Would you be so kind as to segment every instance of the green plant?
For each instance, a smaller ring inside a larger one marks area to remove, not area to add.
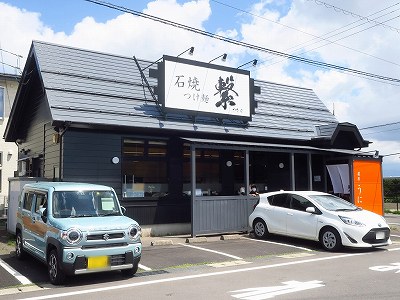
[[[7,243],[7,245],[11,246],[15,246],[15,237],[10,235],[9,235]]]

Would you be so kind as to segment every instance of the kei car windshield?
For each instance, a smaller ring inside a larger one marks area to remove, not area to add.
[[[310,198],[317,203],[327,210],[334,211],[349,211],[358,210],[359,208],[351,203],[343,199],[333,195],[309,195]]]
[[[117,200],[113,192],[109,191],[58,191],[53,193],[52,199],[53,214],[54,218],[81,217],[108,216],[109,215],[121,215],[121,214]]]

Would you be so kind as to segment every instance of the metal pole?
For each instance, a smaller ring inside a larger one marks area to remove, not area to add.
[[[196,184],[196,149],[195,145],[191,144],[190,148],[191,156],[191,237],[195,237],[195,204]]]
[[[290,189],[294,191],[295,189],[295,159],[294,154],[292,151],[290,154]]]
[[[308,153],[307,156],[307,164],[308,168],[307,172],[308,176],[308,188],[311,192],[313,189],[313,184],[312,163],[312,158],[311,153]]]

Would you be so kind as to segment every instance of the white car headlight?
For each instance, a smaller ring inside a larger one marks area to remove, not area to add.
[[[73,245],[77,244],[82,240],[83,236],[82,232],[79,229],[75,228],[71,228],[66,231],[61,231],[60,234],[62,239],[67,241],[69,244]]]
[[[346,224],[349,225],[362,227],[366,225],[365,224],[352,218],[341,216],[338,217]]]
[[[138,225],[131,225],[128,230],[129,237],[133,240],[134,240],[141,237],[141,227]]]

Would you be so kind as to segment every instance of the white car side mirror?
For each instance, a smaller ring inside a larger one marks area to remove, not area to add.
[[[316,213],[315,207],[307,207],[306,210],[306,212],[314,214]]]

